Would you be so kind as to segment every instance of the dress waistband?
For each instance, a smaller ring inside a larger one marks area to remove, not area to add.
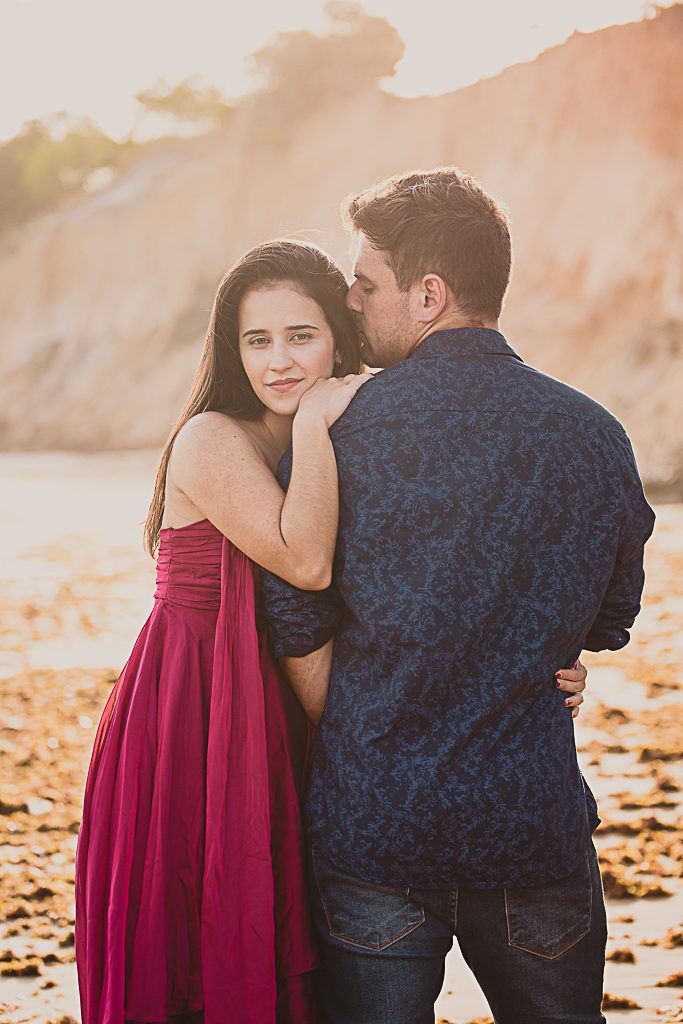
[[[217,528],[206,519],[182,528],[167,528],[162,530],[157,567],[155,599],[168,600],[177,604],[208,609],[218,608],[221,600],[221,571],[223,536]]]

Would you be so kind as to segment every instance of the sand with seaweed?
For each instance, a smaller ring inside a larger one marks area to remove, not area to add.
[[[157,460],[154,452],[83,455],[58,453],[0,456],[0,759],[0,1024],[80,1019],[73,956],[73,865],[87,764],[98,716],[152,602],[154,565],[141,549],[141,529]],[[599,801],[603,823],[596,836],[608,900],[609,938],[605,1012],[610,1022],[626,1017],[633,1022],[683,1020],[683,505],[659,506],[657,527],[647,554],[647,588],[631,645],[622,652],[584,656],[590,670],[588,698],[576,725],[580,764]],[[490,1010],[457,949],[448,958],[446,981],[437,1006],[437,1019],[455,1024],[486,1020]]]

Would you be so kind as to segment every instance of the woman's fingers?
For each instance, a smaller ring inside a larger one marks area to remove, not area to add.
[[[375,375],[367,371],[361,374],[351,374],[344,378],[345,383],[352,388],[354,393],[368,380],[373,378]]]
[[[576,670],[563,670],[562,674],[556,674],[557,684],[558,688],[570,692],[582,692],[586,687],[586,683],[585,676],[580,676]]]
[[[359,388],[368,380],[373,378],[374,374],[367,372],[360,374],[349,374],[337,381],[344,387],[350,389],[352,395],[356,393]],[[335,380],[335,378],[331,378],[331,380]]]
[[[572,669],[561,669],[556,673],[557,685],[559,689],[570,692],[572,696],[565,699],[565,706],[571,710],[573,720],[579,715],[580,706],[584,701],[582,693],[586,686],[587,670],[578,659]]]
[[[561,669],[556,674],[558,688],[570,692],[582,692],[586,686],[587,669],[578,661],[573,669]]]
[[[368,372],[359,375],[351,374],[343,378],[319,378],[302,396],[299,408],[301,415],[317,414],[322,417],[328,429],[342,415],[361,386],[375,375]]]
[[[583,695],[579,693],[565,700],[565,704],[568,709],[571,710],[572,718],[574,719],[579,715],[580,705],[584,701]]]

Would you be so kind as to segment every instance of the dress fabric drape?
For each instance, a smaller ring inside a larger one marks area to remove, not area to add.
[[[321,1024],[312,995],[312,972],[318,964],[308,916],[303,835],[299,805],[312,729],[300,706],[279,675],[258,632],[254,565],[206,520],[181,529],[162,530],[154,608],[111,695],[100,722],[88,777],[76,861],[76,946],[83,1024],[121,1024],[125,1021],[159,1022],[180,1016],[220,1024]]]

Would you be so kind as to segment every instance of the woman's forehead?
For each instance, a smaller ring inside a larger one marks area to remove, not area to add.
[[[284,326],[296,326],[302,324],[304,318],[309,325],[321,329],[326,326],[325,318],[317,302],[290,283],[283,283],[249,290],[241,301],[239,315],[241,332],[247,329],[247,322],[259,320],[259,324],[254,323],[256,328],[265,326],[266,322]]]

